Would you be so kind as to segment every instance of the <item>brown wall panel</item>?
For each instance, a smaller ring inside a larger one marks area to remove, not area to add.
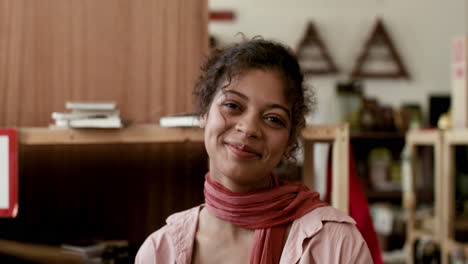
[[[192,110],[191,91],[202,57],[207,51],[207,13],[206,0],[190,1],[176,0],[0,0],[0,126],[42,126],[50,123],[50,113],[54,111],[63,111],[65,100],[114,100],[118,102],[122,111],[122,117],[137,122],[156,122],[160,116]]]

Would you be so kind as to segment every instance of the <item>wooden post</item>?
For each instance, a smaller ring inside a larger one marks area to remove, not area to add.
[[[313,143],[324,142],[333,144],[332,147],[332,167],[333,171],[332,178],[333,184],[331,192],[331,202],[332,206],[346,213],[349,211],[349,128],[348,124],[341,124],[337,125],[321,125],[307,126],[302,132],[302,136],[304,140],[305,151],[312,151],[312,147]],[[311,160],[312,154],[309,152],[304,152],[304,162],[303,179],[305,180],[304,184],[313,184],[313,165],[307,164],[312,162]]]

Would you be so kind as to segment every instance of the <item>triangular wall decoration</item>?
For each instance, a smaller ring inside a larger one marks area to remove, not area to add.
[[[298,59],[302,70],[305,75],[321,75],[337,73],[338,69],[336,65],[330,56],[326,47],[320,37],[313,23],[314,22],[309,22],[306,32],[298,47],[297,52]]]
[[[377,78],[402,78],[409,79],[410,77],[398,53],[397,52],[392,40],[385,27],[381,19],[377,19],[375,26],[363,48],[355,64],[351,75],[351,79]],[[365,68],[373,63],[374,69]],[[380,70],[376,70],[376,68],[380,68]],[[385,66],[384,69],[380,66]],[[380,67],[374,67],[379,65]]]

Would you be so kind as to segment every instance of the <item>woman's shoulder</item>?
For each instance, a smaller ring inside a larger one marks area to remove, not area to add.
[[[175,213],[169,216],[166,220],[166,225],[171,226],[175,225],[184,224],[187,222],[196,221],[198,218],[199,213],[202,206],[200,205],[180,212]]]
[[[300,259],[299,263],[316,263],[308,261],[317,260],[322,260],[317,263],[340,263],[338,260],[343,257],[357,261],[352,263],[372,263],[372,259],[368,262],[370,258],[370,253],[362,236],[356,226],[356,222],[348,215],[330,206],[324,206],[316,209],[299,218],[294,221],[289,238],[291,238],[289,252],[297,252],[288,256],[284,256],[295,263]]]
[[[148,236],[138,251],[135,263],[160,263],[161,260],[164,263],[173,263],[173,260],[184,258],[188,253],[192,247],[193,241],[195,235],[200,206],[199,206],[170,215],[166,220],[166,224],[162,227]]]
[[[337,236],[341,238],[351,237],[355,240],[361,240],[363,239],[358,229],[357,229],[355,220],[347,214],[330,206],[324,206],[314,210],[297,219],[293,224],[294,231],[304,235],[304,238],[309,238],[314,236],[321,237],[332,237],[337,238]]]
[[[185,235],[187,230],[191,226],[196,226],[197,221],[199,213],[201,206],[197,206],[192,208],[179,212],[173,214],[166,218],[166,225],[152,233],[149,237],[155,240],[166,237],[171,237],[178,236],[178,232],[179,233],[183,231]]]
[[[301,217],[295,220],[295,224],[306,227],[309,226],[314,226],[316,225],[321,227],[325,222],[330,222],[343,223],[355,225],[356,223],[353,218],[341,211],[331,206],[324,206],[315,209]]]

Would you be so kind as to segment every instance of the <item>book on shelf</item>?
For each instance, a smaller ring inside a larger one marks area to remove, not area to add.
[[[60,128],[119,128],[123,127],[123,123],[120,117],[120,113],[116,103],[112,102],[66,102],[66,108],[72,110],[69,112],[54,112],[50,115],[55,122],[53,127]]]
[[[95,102],[89,101],[90,102],[82,101],[69,101],[67,102],[66,103],[66,109],[75,110],[109,110],[107,111],[116,110],[117,108],[117,103],[108,101],[104,101],[100,102],[96,101]]]
[[[51,117],[55,120],[73,120],[77,119],[96,118],[97,118],[119,117],[120,113],[119,110],[102,110],[96,111],[87,110],[83,111],[76,111],[65,113],[57,112],[53,112]]]
[[[73,128],[122,128],[123,124],[122,120],[118,116],[111,117],[97,118],[93,118],[71,119],[70,120],[64,119],[55,119],[55,127],[64,128],[68,128],[66,127]]]
[[[193,114],[180,114],[176,115],[161,117],[159,121],[159,125],[162,127],[198,127],[200,123],[199,122],[198,116],[197,116]]]
[[[67,243],[61,245],[61,249],[71,253],[79,255],[87,264],[94,263],[100,264],[105,263],[130,263],[129,250],[129,245],[127,240],[97,240],[88,242],[84,241],[80,241],[73,243]]]
[[[98,257],[102,256],[102,255],[106,249],[106,244],[102,243],[91,243],[87,244],[81,243],[79,244],[62,244],[61,247],[63,249],[80,255],[85,259],[95,258]]]

